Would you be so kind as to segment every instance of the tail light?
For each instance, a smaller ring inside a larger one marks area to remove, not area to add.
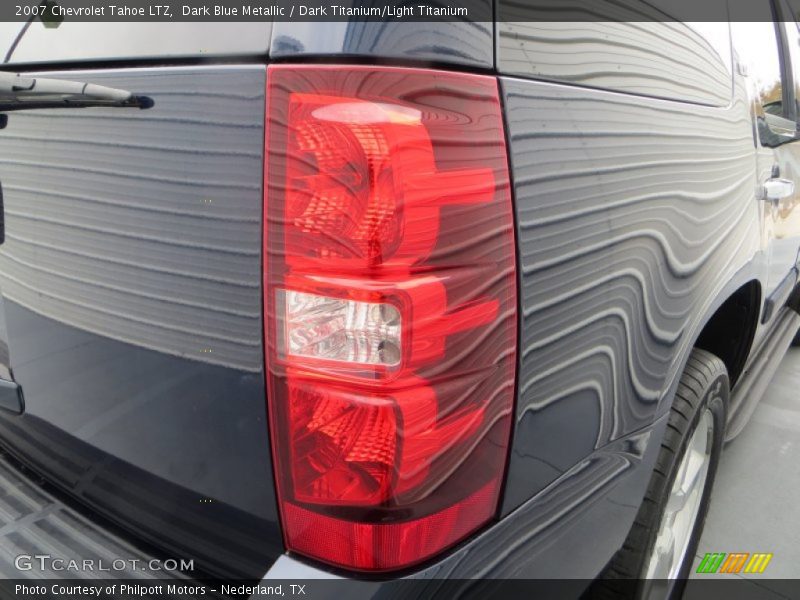
[[[496,80],[489,77],[417,69],[286,65],[269,67],[265,195],[265,325],[270,418],[277,487],[286,545],[292,551],[353,570],[380,571],[411,566],[454,544],[489,521],[496,512],[510,434],[516,359],[516,284],[512,210],[502,120]]]

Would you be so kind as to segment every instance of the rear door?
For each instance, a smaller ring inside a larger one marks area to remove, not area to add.
[[[5,199],[6,242],[0,249],[0,279],[13,374],[25,393],[24,415],[0,414],[0,444],[64,490],[174,559],[195,559],[195,567],[223,577],[260,577],[282,550],[272,483],[263,370],[261,303],[261,237],[265,64],[170,67],[147,63],[132,69],[49,71],[45,75],[127,89],[152,98],[154,106],[146,110],[127,108],[53,109],[10,113],[8,127],[0,133],[0,175]],[[8,537],[0,542],[9,551],[36,551],[36,543]]]
[[[800,30],[788,8],[783,8],[779,13],[783,19],[778,27],[783,51],[785,79],[791,92],[788,99],[794,111],[791,117],[795,125],[795,134],[792,142],[779,146],[775,151],[779,167],[794,184],[794,192],[775,202],[773,214],[774,224],[774,239],[771,266],[776,280],[780,277],[779,300],[783,300],[783,295],[792,289],[798,274],[798,253],[800,249],[800,136],[797,131],[800,117]]]
[[[733,23],[732,28],[736,50],[754,92],[754,109],[759,148],[757,160],[759,191],[764,228],[763,235],[768,262],[764,293],[765,303],[762,322],[768,322],[788,297],[797,279],[797,262],[800,239],[800,146],[797,133],[797,96],[792,69],[792,57],[799,54],[797,27],[791,24],[794,34],[791,40],[785,35],[791,30],[788,23],[766,21],[754,23]]]

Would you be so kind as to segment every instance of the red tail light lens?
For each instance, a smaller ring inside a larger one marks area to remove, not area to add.
[[[271,435],[285,539],[290,550],[346,568],[375,571],[411,566],[460,541],[495,516],[506,457],[513,404],[516,355],[516,283],[512,210],[498,88],[494,78],[417,69],[289,65],[269,67],[265,224],[265,318]]]

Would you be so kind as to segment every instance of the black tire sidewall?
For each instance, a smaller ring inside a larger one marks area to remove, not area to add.
[[[676,599],[681,597],[686,580],[690,573],[708,512],[715,478],[724,444],[724,439],[727,411],[727,400],[728,378],[726,372],[721,372],[712,380],[697,408],[683,437],[679,451],[672,463],[660,500],[659,519],[648,542],[648,558],[653,550],[661,520],[682,460],[692,437],[706,408],[711,411],[714,427],[712,438],[713,442],[705,484],[696,519],[686,552],[685,558],[678,575],[668,592],[667,598]],[[721,396],[716,390],[719,386],[727,392]],[[643,570],[647,564],[646,559],[643,564]]]

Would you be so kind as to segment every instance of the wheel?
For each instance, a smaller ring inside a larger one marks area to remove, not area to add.
[[[593,597],[614,598],[680,598],[693,561],[708,509],[712,487],[723,445],[729,389],[727,370],[720,359],[706,351],[695,348],[681,377],[658,458],[644,499],[632,528],[622,548],[612,560],[600,581],[594,587]]]

